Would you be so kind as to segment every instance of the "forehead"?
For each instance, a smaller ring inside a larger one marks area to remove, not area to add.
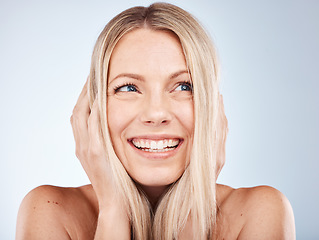
[[[114,51],[118,51],[120,48],[127,47],[128,44],[130,49],[134,49],[134,47],[143,47],[144,49],[151,46],[154,48],[160,48],[164,46],[166,47],[170,47],[171,48],[174,44],[180,51],[181,49],[182,51],[180,42],[178,36],[174,33],[170,31],[166,30],[154,30],[147,28],[140,28],[131,31],[125,34],[118,42],[115,47]]]
[[[154,30],[143,28],[141,29],[134,30],[124,35],[119,41],[115,47],[111,56],[109,70],[110,75],[121,73],[123,71],[128,71],[134,73],[138,71],[143,71],[147,70],[154,71],[162,71],[173,72],[177,70],[187,70],[185,58],[179,39],[174,33],[168,31]]]

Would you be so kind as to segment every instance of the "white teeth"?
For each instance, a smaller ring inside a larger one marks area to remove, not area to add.
[[[150,148],[153,149],[158,149],[157,145],[155,141],[151,141],[150,144]]]
[[[177,139],[166,139],[160,140],[154,141],[156,140],[140,139],[133,139],[132,142],[134,146],[142,150],[150,152],[163,152],[175,149],[178,145],[180,141]]]
[[[176,148],[171,149],[173,148],[159,149],[150,149],[144,148],[146,149],[141,149],[141,150],[149,152],[165,152],[170,151]]]
[[[157,145],[157,149],[163,149],[164,147],[163,140],[162,140],[158,142]]]

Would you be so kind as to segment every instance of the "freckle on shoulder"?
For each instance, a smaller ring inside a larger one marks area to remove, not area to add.
[[[42,238],[47,235],[48,232],[53,232],[62,239],[68,235],[64,228],[63,214],[64,210],[63,206],[64,202],[63,192],[60,188],[51,186],[45,185],[36,188],[29,192],[23,200],[20,206],[17,223],[16,239],[29,239]]]
[[[17,228],[17,239],[25,239],[26,236],[40,237],[44,236],[48,237],[47,233],[54,233],[55,239],[71,239],[67,236],[78,234],[75,229],[86,229],[86,233],[82,235],[89,234],[87,230],[89,228],[91,229],[90,234],[95,230],[95,221],[97,214],[98,208],[95,203],[96,199],[95,194],[91,186],[89,185],[76,188],[67,188],[44,185],[34,189],[28,193],[21,203],[18,215]],[[56,238],[56,236],[61,236]]]
[[[77,203],[81,201],[88,201],[86,196],[87,188],[83,187],[75,188],[67,188],[59,187],[48,185],[42,185],[30,191],[25,197],[22,202],[20,207],[21,211],[25,212],[25,213],[33,210],[37,210],[37,214],[44,213],[48,213],[52,212],[52,216],[61,216],[55,213],[59,212],[60,214],[67,209],[69,210],[76,206]]]

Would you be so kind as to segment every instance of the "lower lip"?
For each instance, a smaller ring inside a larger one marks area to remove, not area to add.
[[[135,147],[131,141],[128,141],[128,142],[131,146],[137,153],[143,157],[151,159],[155,159],[158,160],[162,159],[169,158],[175,155],[181,146],[183,142],[182,140],[181,140],[176,148],[173,149],[165,152],[150,152],[139,149]]]

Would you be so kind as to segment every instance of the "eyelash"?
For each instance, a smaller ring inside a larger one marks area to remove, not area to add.
[[[115,93],[119,92],[120,89],[127,86],[132,86],[137,89],[138,89],[136,85],[132,83],[127,83],[123,85],[118,85],[114,87],[114,91]],[[138,93],[138,90],[137,91]]]
[[[178,85],[178,87],[182,85],[187,85],[190,89],[191,92],[193,92],[193,86],[191,82],[189,81],[182,81],[184,82],[179,82]]]

